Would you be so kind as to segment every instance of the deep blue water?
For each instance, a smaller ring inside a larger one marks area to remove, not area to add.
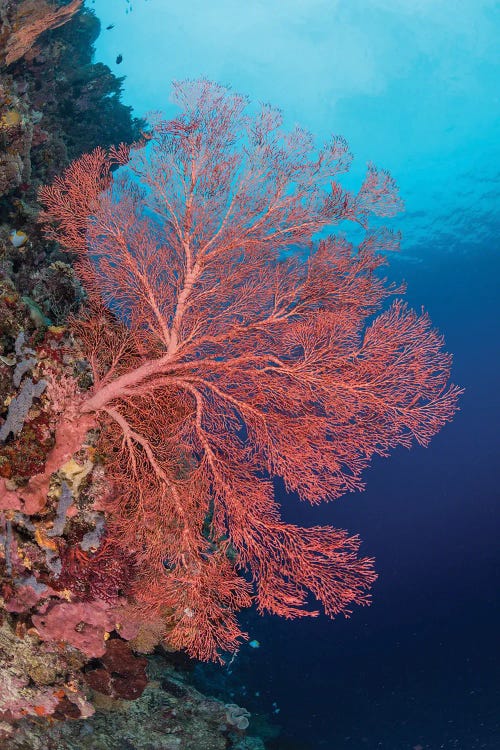
[[[350,620],[313,619],[293,622],[249,617],[250,636],[262,642],[259,651],[245,647],[232,668],[231,680],[247,687],[234,697],[255,711],[272,711],[275,700],[281,712],[273,717],[284,729],[276,748],[286,750],[355,750],[360,749],[409,750],[419,745],[426,749],[495,750],[500,747],[500,701],[498,635],[500,628],[498,589],[500,567],[498,503],[498,374],[500,358],[494,335],[498,317],[498,255],[494,248],[473,256],[444,255],[441,262],[421,266],[397,266],[411,286],[407,298],[415,305],[422,302],[438,326],[446,332],[446,343],[455,354],[454,380],[467,388],[454,421],[435,437],[428,448],[399,449],[388,459],[378,459],[366,473],[367,489],[362,493],[352,494],[331,505],[308,509],[302,504],[292,518],[301,522],[326,522],[361,535],[363,552],[376,556],[379,578],[374,587],[372,606],[355,610]],[[281,498],[288,508],[294,498]]]
[[[371,609],[355,612],[351,620],[330,625],[327,621],[270,626],[272,641],[271,671],[281,675],[282,687],[287,694],[294,731],[307,739],[311,748],[379,747],[394,750],[420,744],[426,748],[500,747],[498,634],[500,623],[498,596],[499,571],[496,442],[498,349],[495,354],[493,325],[497,311],[495,274],[499,269],[498,259],[485,254],[484,259],[450,259],[424,272],[405,274],[411,285],[410,299],[423,301],[445,333],[448,344],[455,353],[454,378],[466,387],[458,416],[426,449],[399,450],[388,460],[379,460],[367,476],[367,491],[345,499],[335,509],[321,508],[318,517],[359,532],[369,553],[376,556],[379,576]],[[316,718],[304,734],[298,712]],[[307,649],[294,648],[294,665],[285,654],[293,644],[307,644]],[[276,644],[289,669],[279,668]],[[308,675],[304,692],[304,675]]]
[[[378,575],[370,608],[356,609],[350,619],[289,621],[246,615],[250,636],[261,641],[259,650],[244,646],[231,667],[205,670],[199,682],[257,713],[268,713],[283,731],[270,747],[274,750],[468,750],[500,748],[499,580],[500,554],[498,448],[500,350],[498,340],[500,132],[498,32],[500,28],[500,4],[492,0],[372,0],[365,2],[302,0],[237,3],[230,0],[174,2],[135,0],[133,13],[124,14],[125,3],[100,0],[91,3],[105,23],[116,22],[116,29],[100,38],[96,54],[125,76],[125,100],[141,115],[149,109],[165,108],[170,79],[203,74],[284,108],[290,117],[322,135],[331,131],[345,134],[362,167],[368,158],[393,171],[408,207],[405,216],[392,222],[405,233],[401,255],[391,259],[390,277],[408,281],[407,300],[418,310],[423,304],[454,354],[452,380],[466,389],[454,420],[426,448],[399,449],[388,459],[376,460],[366,474],[367,490],[312,510],[292,497],[281,497],[286,517],[301,523],[329,523],[362,536],[362,553],[376,557]],[[123,52],[123,64],[117,69],[112,61]]]

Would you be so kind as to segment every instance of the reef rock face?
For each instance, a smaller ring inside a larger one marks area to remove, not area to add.
[[[3,750],[112,750],[263,750],[262,740],[247,736],[248,712],[205,697],[187,684],[159,655],[149,656],[164,636],[164,628],[155,622],[140,628],[124,604],[133,566],[125,554],[118,555],[106,538],[106,520],[100,502],[110,490],[94,435],[90,434],[86,446],[53,477],[47,504],[38,514],[5,503],[0,514],[0,745]],[[137,143],[145,126],[121,100],[122,82],[104,64],[92,62],[93,44],[101,28],[98,19],[77,0],[0,0],[0,482],[15,489],[42,471],[54,439],[54,422],[59,406],[47,382],[57,380],[60,398],[66,382],[87,390],[92,384],[90,370],[66,326],[67,316],[78,311],[84,295],[72,267],[72,257],[44,237],[39,225],[38,187],[52,181],[74,158],[99,146]],[[72,399],[71,386],[64,397]]]
[[[100,145],[106,147],[119,142],[132,143],[140,139],[144,121],[133,117],[131,108],[121,102],[122,79],[115,77],[106,65],[92,62],[93,44],[100,31],[100,23],[93,13],[87,10],[76,0],[72,4],[40,0],[0,0],[0,276],[7,276],[21,295],[29,298],[51,322],[63,323],[68,313],[77,309],[81,294],[66,255],[44,239],[37,223],[39,208],[37,192],[40,185],[48,183],[76,157]],[[9,57],[9,65],[5,56],[10,40],[25,29],[26,35],[32,27],[39,32],[30,47],[27,41],[23,54]],[[8,238],[13,230],[23,231],[29,240],[16,248]],[[58,11],[71,6],[74,12],[57,16]]]
[[[21,722],[14,736],[4,737],[3,750],[20,750],[26,748],[33,750],[264,750],[264,744],[259,738],[248,736],[229,721],[227,708],[223,703],[206,697],[187,684],[179,673],[157,658],[149,658],[149,671],[153,679],[138,699],[133,701],[119,700],[103,695],[95,699],[96,713],[90,718],[44,726],[28,720]]]

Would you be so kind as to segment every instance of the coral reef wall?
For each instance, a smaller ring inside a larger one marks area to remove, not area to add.
[[[149,655],[162,638],[153,625],[146,631],[127,619],[124,596],[133,570],[130,562],[106,541],[104,516],[98,504],[108,491],[101,459],[91,438],[88,445],[59,471],[43,514],[34,515],[5,507],[0,513],[0,743],[3,748],[139,747],[262,750],[262,741],[246,737],[247,711],[210,700],[183,684],[183,678],[166,665],[160,673],[156,656]],[[101,29],[98,19],[77,0],[62,2],[39,0],[0,0],[0,480],[19,486],[41,470],[53,442],[53,425],[58,406],[44,376],[49,372],[67,385],[66,397],[71,400],[74,378],[82,389],[91,385],[89,370],[66,326],[68,315],[78,310],[84,294],[73,272],[72,257],[44,237],[37,222],[40,209],[37,199],[38,187],[51,181],[76,157],[98,146],[138,142],[145,126],[121,100],[122,81],[103,64],[92,62],[93,44]],[[149,737],[152,717],[155,728],[154,737]]]
[[[21,295],[31,298],[52,322],[62,322],[67,314],[75,305],[75,297],[78,293],[70,270],[55,264],[68,261],[64,255],[42,238],[36,223],[39,208],[36,197],[39,186],[51,181],[74,158],[98,145],[106,146],[121,142],[131,143],[138,140],[145,123],[132,116],[132,110],[121,102],[122,79],[116,78],[106,65],[92,63],[93,43],[100,31],[99,20],[90,11],[76,7],[75,14],[63,16],[65,24],[41,32],[23,55],[7,64],[5,57],[0,68],[0,268]],[[9,42],[21,23],[28,25],[34,14],[41,15],[46,3],[27,0],[20,2],[0,0],[0,38],[8,50]],[[12,230],[25,233],[27,241],[15,247],[9,238]],[[52,288],[48,295],[41,288],[48,284]]]

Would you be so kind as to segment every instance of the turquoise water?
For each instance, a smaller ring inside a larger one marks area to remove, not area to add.
[[[88,2],[105,26],[115,24],[113,30],[103,31],[96,44],[96,58],[108,64],[116,75],[124,75],[124,98],[139,116],[151,111],[173,112],[168,100],[171,80],[203,76],[231,86],[256,101],[270,102],[283,110],[286,124],[298,123],[315,134],[320,142],[332,133],[344,135],[355,157],[351,179],[359,180],[368,161],[391,171],[398,183],[408,211],[397,223],[404,233],[403,255],[418,263],[445,252],[469,252],[486,241],[492,229],[495,189],[500,153],[500,105],[498,87],[498,46],[499,4],[493,0],[447,0],[437,3],[430,0],[303,0],[238,3],[226,0],[206,3],[202,0],[177,3],[164,0],[99,0]],[[473,205],[475,212],[474,233],[465,221]],[[120,53],[124,60],[118,65],[114,62]]]

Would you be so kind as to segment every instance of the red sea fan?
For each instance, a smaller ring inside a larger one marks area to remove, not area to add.
[[[398,300],[385,310],[387,298],[397,291],[378,274],[385,251],[397,248],[398,237],[385,230],[369,228],[370,216],[393,216],[402,206],[391,176],[371,165],[357,195],[343,190],[338,181],[352,159],[342,138],[334,138],[317,150],[310,134],[298,128],[285,132],[280,113],[267,105],[250,114],[246,98],[205,80],[174,84],[174,96],[183,113],[171,123],[153,123],[150,140],[113,179],[113,168],[129,159],[127,150],[96,151],[77,160],[53,185],[40,191],[53,236],[76,255],[77,269],[91,302],[86,318],[74,327],[88,353],[94,376],[94,389],[75,398],[61,417],[45,471],[19,492],[34,510],[44,505],[50,472],[81,445],[90,426],[101,423],[107,447],[107,472],[118,492],[107,504],[110,540],[133,553],[139,567],[133,591],[142,611],[167,612],[173,642],[199,658],[216,658],[221,650],[236,650],[241,633],[234,614],[254,597],[260,610],[288,617],[318,614],[308,601],[311,593],[329,615],[348,614],[353,604],[364,604],[375,576],[372,559],[358,557],[359,539],[330,527],[301,528],[281,521],[272,478],[282,476],[287,490],[314,504],[363,487],[362,473],[375,454],[387,455],[396,445],[424,444],[453,417],[460,389],[448,385],[450,359],[426,315],[419,316]],[[362,243],[354,247],[340,234],[313,241],[322,229],[351,221],[367,231]],[[4,488],[0,506],[16,507],[12,489]],[[99,567],[86,560],[93,587]]]
[[[112,603],[127,594],[135,572],[135,564],[132,556],[126,553],[124,549],[112,541],[104,540],[100,548],[93,553],[83,551],[78,545],[65,547],[60,554],[62,566],[61,572],[56,581],[52,582],[52,586],[58,590],[67,589],[72,592],[72,601],[89,601],[97,599]]]

